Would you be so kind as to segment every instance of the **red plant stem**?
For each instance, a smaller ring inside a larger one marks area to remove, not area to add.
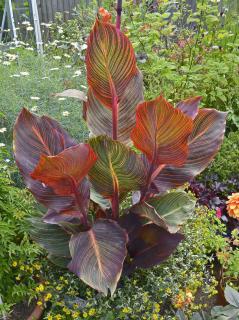
[[[121,21],[122,5],[122,0],[117,0],[117,5],[116,12],[117,10],[116,25],[116,29],[119,30],[120,30],[121,25]]]
[[[147,178],[145,187],[144,188],[141,193],[141,196],[140,201],[145,201],[148,190],[149,189],[151,184],[156,177],[157,177],[160,172],[165,166],[164,164],[159,166],[158,166],[156,170],[154,170],[155,165],[154,164],[154,160],[151,164],[149,169]]]
[[[141,196],[140,201],[144,201],[146,197],[146,195],[151,184],[151,177],[154,171],[154,163],[152,162],[149,169],[147,177],[145,186],[142,191],[141,194]]]
[[[33,311],[29,317],[28,316],[27,320],[38,320],[42,317],[44,310],[45,309],[41,306],[36,305]]]
[[[118,219],[119,215],[119,196],[118,192],[114,194],[112,201],[112,211],[113,217],[116,221]]]
[[[73,191],[75,198],[77,206],[82,215],[82,221],[85,226],[88,227],[89,225],[87,217],[87,213],[82,208],[82,206],[78,190],[76,182],[72,179],[72,185]]]

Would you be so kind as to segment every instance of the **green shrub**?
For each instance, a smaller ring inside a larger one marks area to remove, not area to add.
[[[27,277],[21,277],[20,274],[27,264],[33,264],[40,251],[38,246],[30,242],[28,234],[28,224],[25,219],[28,217],[34,215],[35,210],[33,206],[32,196],[25,190],[21,190],[15,187],[12,182],[10,176],[9,166],[6,161],[8,157],[7,152],[1,148],[0,151],[0,248],[1,246],[0,255],[0,295],[4,303],[4,308],[7,308],[13,304],[29,297],[31,287],[33,286],[35,282],[33,276],[30,272]]]
[[[199,178],[203,181],[204,176],[212,174],[214,174],[218,175],[219,180],[226,182],[229,179],[234,176],[239,175],[239,168],[238,164],[239,154],[239,133],[237,132],[233,132],[229,133],[228,137],[225,138],[220,150],[215,159],[211,164],[203,173]]]

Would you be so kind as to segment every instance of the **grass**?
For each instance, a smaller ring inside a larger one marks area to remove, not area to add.
[[[54,93],[61,92],[66,89],[73,88],[86,91],[86,83],[84,67],[72,63],[71,58],[66,58],[59,60],[54,59],[54,57],[44,56],[45,57],[37,56],[34,52],[21,49],[16,53],[15,51],[11,54],[17,54],[17,58],[8,65],[6,65],[0,60],[0,110],[1,114],[0,123],[1,128],[6,127],[7,131],[1,135],[1,143],[11,144],[12,136],[12,128],[16,118],[23,106],[29,109],[37,109],[34,112],[40,115],[45,114],[58,120],[69,132],[73,136],[79,141],[83,141],[88,135],[88,131],[85,123],[82,119],[82,105],[78,100],[70,98],[64,100],[54,97]],[[63,111],[68,111],[70,115],[64,116]],[[79,72],[80,69],[81,75],[76,76],[75,72]],[[34,100],[30,97],[38,97],[38,100]]]

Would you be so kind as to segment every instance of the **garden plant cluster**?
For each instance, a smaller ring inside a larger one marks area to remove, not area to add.
[[[42,23],[44,55],[37,55],[34,37],[34,28],[26,16],[17,26],[19,38],[18,44],[11,42],[11,31],[6,29],[0,47],[0,314],[0,318],[16,320],[30,319],[55,320],[85,319],[216,320],[239,319],[239,102],[238,7],[231,1],[220,2],[199,0],[195,9],[188,1],[148,1],[134,2],[126,0],[120,17],[114,2],[78,4],[73,19],[66,21],[58,13],[54,22]]]

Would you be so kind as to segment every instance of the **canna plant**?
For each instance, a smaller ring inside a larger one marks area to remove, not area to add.
[[[137,66],[134,51],[128,38],[110,22],[110,15],[102,8],[89,36],[86,58],[88,89],[87,100],[84,104],[84,116],[91,132],[89,140],[83,143],[78,143],[54,120],[46,116],[38,117],[24,108],[16,121],[14,129],[14,150],[16,162],[27,186],[39,203],[46,207],[47,211],[43,218],[32,218],[32,238],[48,251],[48,258],[57,265],[68,268],[87,284],[106,295],[110,291],[113,295],[122,272],[128,274],[138,268],[149,268],[162,262],[172,253],[183,238],[180,228],[193,213],[195,202],[185,191],[176,189],[192,179],[208,166],[219,148],[224,135],[226,114],[212,109],[199,109],[200,97],[194,97],[180,102],[174,107],[161,96],[151,101],[143,101],[143,78]],[[127,209],[121,209],[121,202],[130,197],[132,202]]]

